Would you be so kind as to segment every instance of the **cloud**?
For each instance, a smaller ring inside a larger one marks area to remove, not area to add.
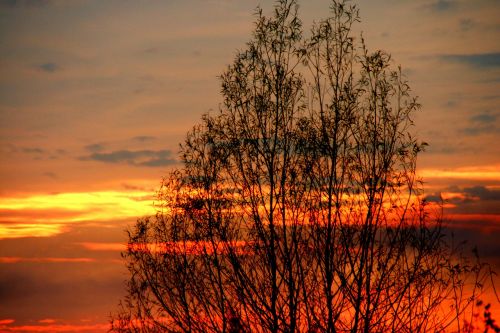
[[[21,149],[21,151],[24,153],[33,154],[31,153],[39,154],[44,153],[44,150],[42,148],[36,147],[26,147]]]
[[[460,30],[465,31],[463,32],[468,31],[472,29],[477,25],[475,21],[471,19],[461,19],[459,23]]]
[[[487,187],[483,186],[472,186],[474,187],[463,188],[464,193],[472,197],[477,198],[480,200],[487,200],[500,201],[500,189],[488,189]]]
[[[471,124],[470,126],[461,129],[460,132],[465,135],[474,136],[483,134],[496,133],[498,129],[495,123],[496,119],[497,119],[497,115],[487,113],[483,113],[471,117],[469,120]]]
[[[80,157],[80,160],[88,161],[89,160],[107,163],[125,163],[131,165],[137,166],[160,167],[171,165],[176,163],[175,157],[174,159],[170,150],[140,150],[136,151],[126,150],[118,150],[107,153],[102,153],[96,152],[87,156]]]
[[[96,144],[91,144],[84,147],[87,150],[91,152],[99,152],[105,149],[104,144],[100,143],[94,143]]]
[[[497,115],[493,115],[486,113],[482,113],[484,114],[479,114],[472,117],[469,119],[473,122],[486,123],[490,123],[495,121],[497,117]]]
[[[443,200],[440,194],[441,193],[436,193],[428,195],[425,196],[425,200],[428,202],[432,202],[441,203]]]
[[[137,141],[142,143],[144,142],[148,142],[153,141],[157,139],[157,137],[153,136],[149,136],[143,135],[145,136],[137,136],[131,139],[134,141]]]
[[[0,0],[0,7],[8,7],[12,8],[19,7],[41,7],[49,4],[49,0]]]
[[[427,5],[427,8],[435,12],[441,12],[439,13],[446,12],[456,9],[458,4],[458,1],[448,0],[439,0],[431,3]]]
[[[442,61],[462,64],[478,68],[487,68],[500,67],[500,51],[495,53],[490,53],[468,54],[452,54],[438,56]]]
[[[486,124],[488,125],[475,126],[467,127],[460,130],[461,133],[465,135],[471,136],[475,136],[483,134],[496,133],[497,129],[495,125],[493,124]]]
[[[60,69],[60,68],[56,63],[52,62],[46,62],[48,63],[44,63],[37,66],[40,70],[50,73],[52,73]]]
[[[467,187],[451,186],[442,190],[426,195],[425,200],[430,203],[436,203],[443,204],[445,209],[454,214],[464,214],[470,216],[470,214],[474,214],[478,216],[488,215],[497,219],[500,219],[500,188],[477,185]]]

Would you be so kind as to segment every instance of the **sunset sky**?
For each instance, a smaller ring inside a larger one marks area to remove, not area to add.
[[[269,0],[0,0],[0,332],[102,332],[107,330],[109,317],[124,294],[125,267],[120,255],[126,241],[126,229],[138,217],[154,213],[154,195],[162,177],[177,163],[178,144],[203,113],[216,111],[221,101],[218,77],[250,38],[257,4],[268,13],[274,3]],[[431,145],[419,158],[418,171],[425,181],[430,202],[442,196],[447,202],[446,216],[458,235],[478,244],[483,258],[500,269],[500,0],[363,0],[358,2],[362,21],[358,26],[371,50],[382,49],[392,54],[395,65],[400,64],[423,108],[415,117],[417,137]],[[305,30],[316,20],[327,16],[329,1],[325,0],[299,1]]]

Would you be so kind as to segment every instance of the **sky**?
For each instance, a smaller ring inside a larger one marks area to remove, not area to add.
[[[155,192],[167,171],[178,164],[177,153],[187,131],[200,120],[201,115],[218,109],[221,101],[219,76],[251,37],[256,5],[268,12],[274,3],[269,0],[0,0],[0,332],[103,332],[107,330],[109,317],[125,292],[126,268],[120,256],[127,239],[126,230],[138,217],[154,214]],[[381,49],[391,53],[395,65],[400,64],[422,106],[415,118],[417,136],[431,145],[419,157],[418,172],[424,181],[428,200],[446,199],[446,219],[458,235],[478,245],[482,258],[500,269],[500,90],[500,0],[359,0],[361,21],[356,30],[362,33],[370,50]],[[298,1],[306,32],[313,21],[328,16],[328,0]]]

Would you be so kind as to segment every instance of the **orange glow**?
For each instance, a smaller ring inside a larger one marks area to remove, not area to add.
[[[26,257],[0,257],[0,263],[5,264],[24,262],[43,263],[84,263],[93,262],[96,260],[92,258],[71,258],[49,257],[40,257],[42,258],[36,257],[32,258]]]
[[[208,241],[200,241],[170,242],[151,244],[138,243],[130,244],[129,247],[132,251],[141,251],[155,253],[182,254],[193,255],[207,254],[210,255],[215,252],[218,254],[224,254],[228,253],[230,249],[238,254],[244,254],[249,251],[244,247],[252,246],[253,242],[240,241],[231,241],[223,242],[223,241],[212,243]]]
[[[0,320],[0,325],[6,325],[14,323],[16,321],[13,319],[2,319],[4,320]]]
[[[469,167],[465,167],[453,169],[423,169],[418,171],[419,176],[423,177],[424,179],[443,178],[465,179],[470,180],[500,180],[500,165],[489,165],[491,166]]]
[[[52,324],[48,325],[34,325],[14,326],[10,326],[0,325],[0,331],[5,332],[69,332],[104,332],[109,330],[109,323],[101,323],[103,324],[85,325],[71,325],[67,324],[63,325]]]
[[[95,251],[124,251],[127,249],[127,245],[123,243],[102,243],[86,242],[82,242],[84,243],[79,243],[81,246],[88,250]]]

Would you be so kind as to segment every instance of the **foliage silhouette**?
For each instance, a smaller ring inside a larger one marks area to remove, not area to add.
[[[128,294],[112,323],[112,330],[118,332],[429,332],[448,330],[465,331],[464,322],[472,312],[484,273],[482,263],[464,255],[463,247],[447,241],[444,237],[440,213],[429,215],[429,206],[422,198],[422,184],[415,176],[416,156],[426,146],[411,135],[412,116],[420,108],[399,68],[393,69],[390,55],[382,51],[369,52],[362,38],[355,38],[351,28],[359,20],[357,7],[344,0],[332,0],[329,17],[314,25],[308,38],[304,36],[295,0],[278,0],[272,16],[266,17],[259,8],[253,37],[221,76],[223,104],[216,115],[207,115],[190,132],[181,148],[182,167],[165,178],[158,193],[158,212],[155,217],[139,220],[129,234],[129,249],[125,254],[130,274]]]

